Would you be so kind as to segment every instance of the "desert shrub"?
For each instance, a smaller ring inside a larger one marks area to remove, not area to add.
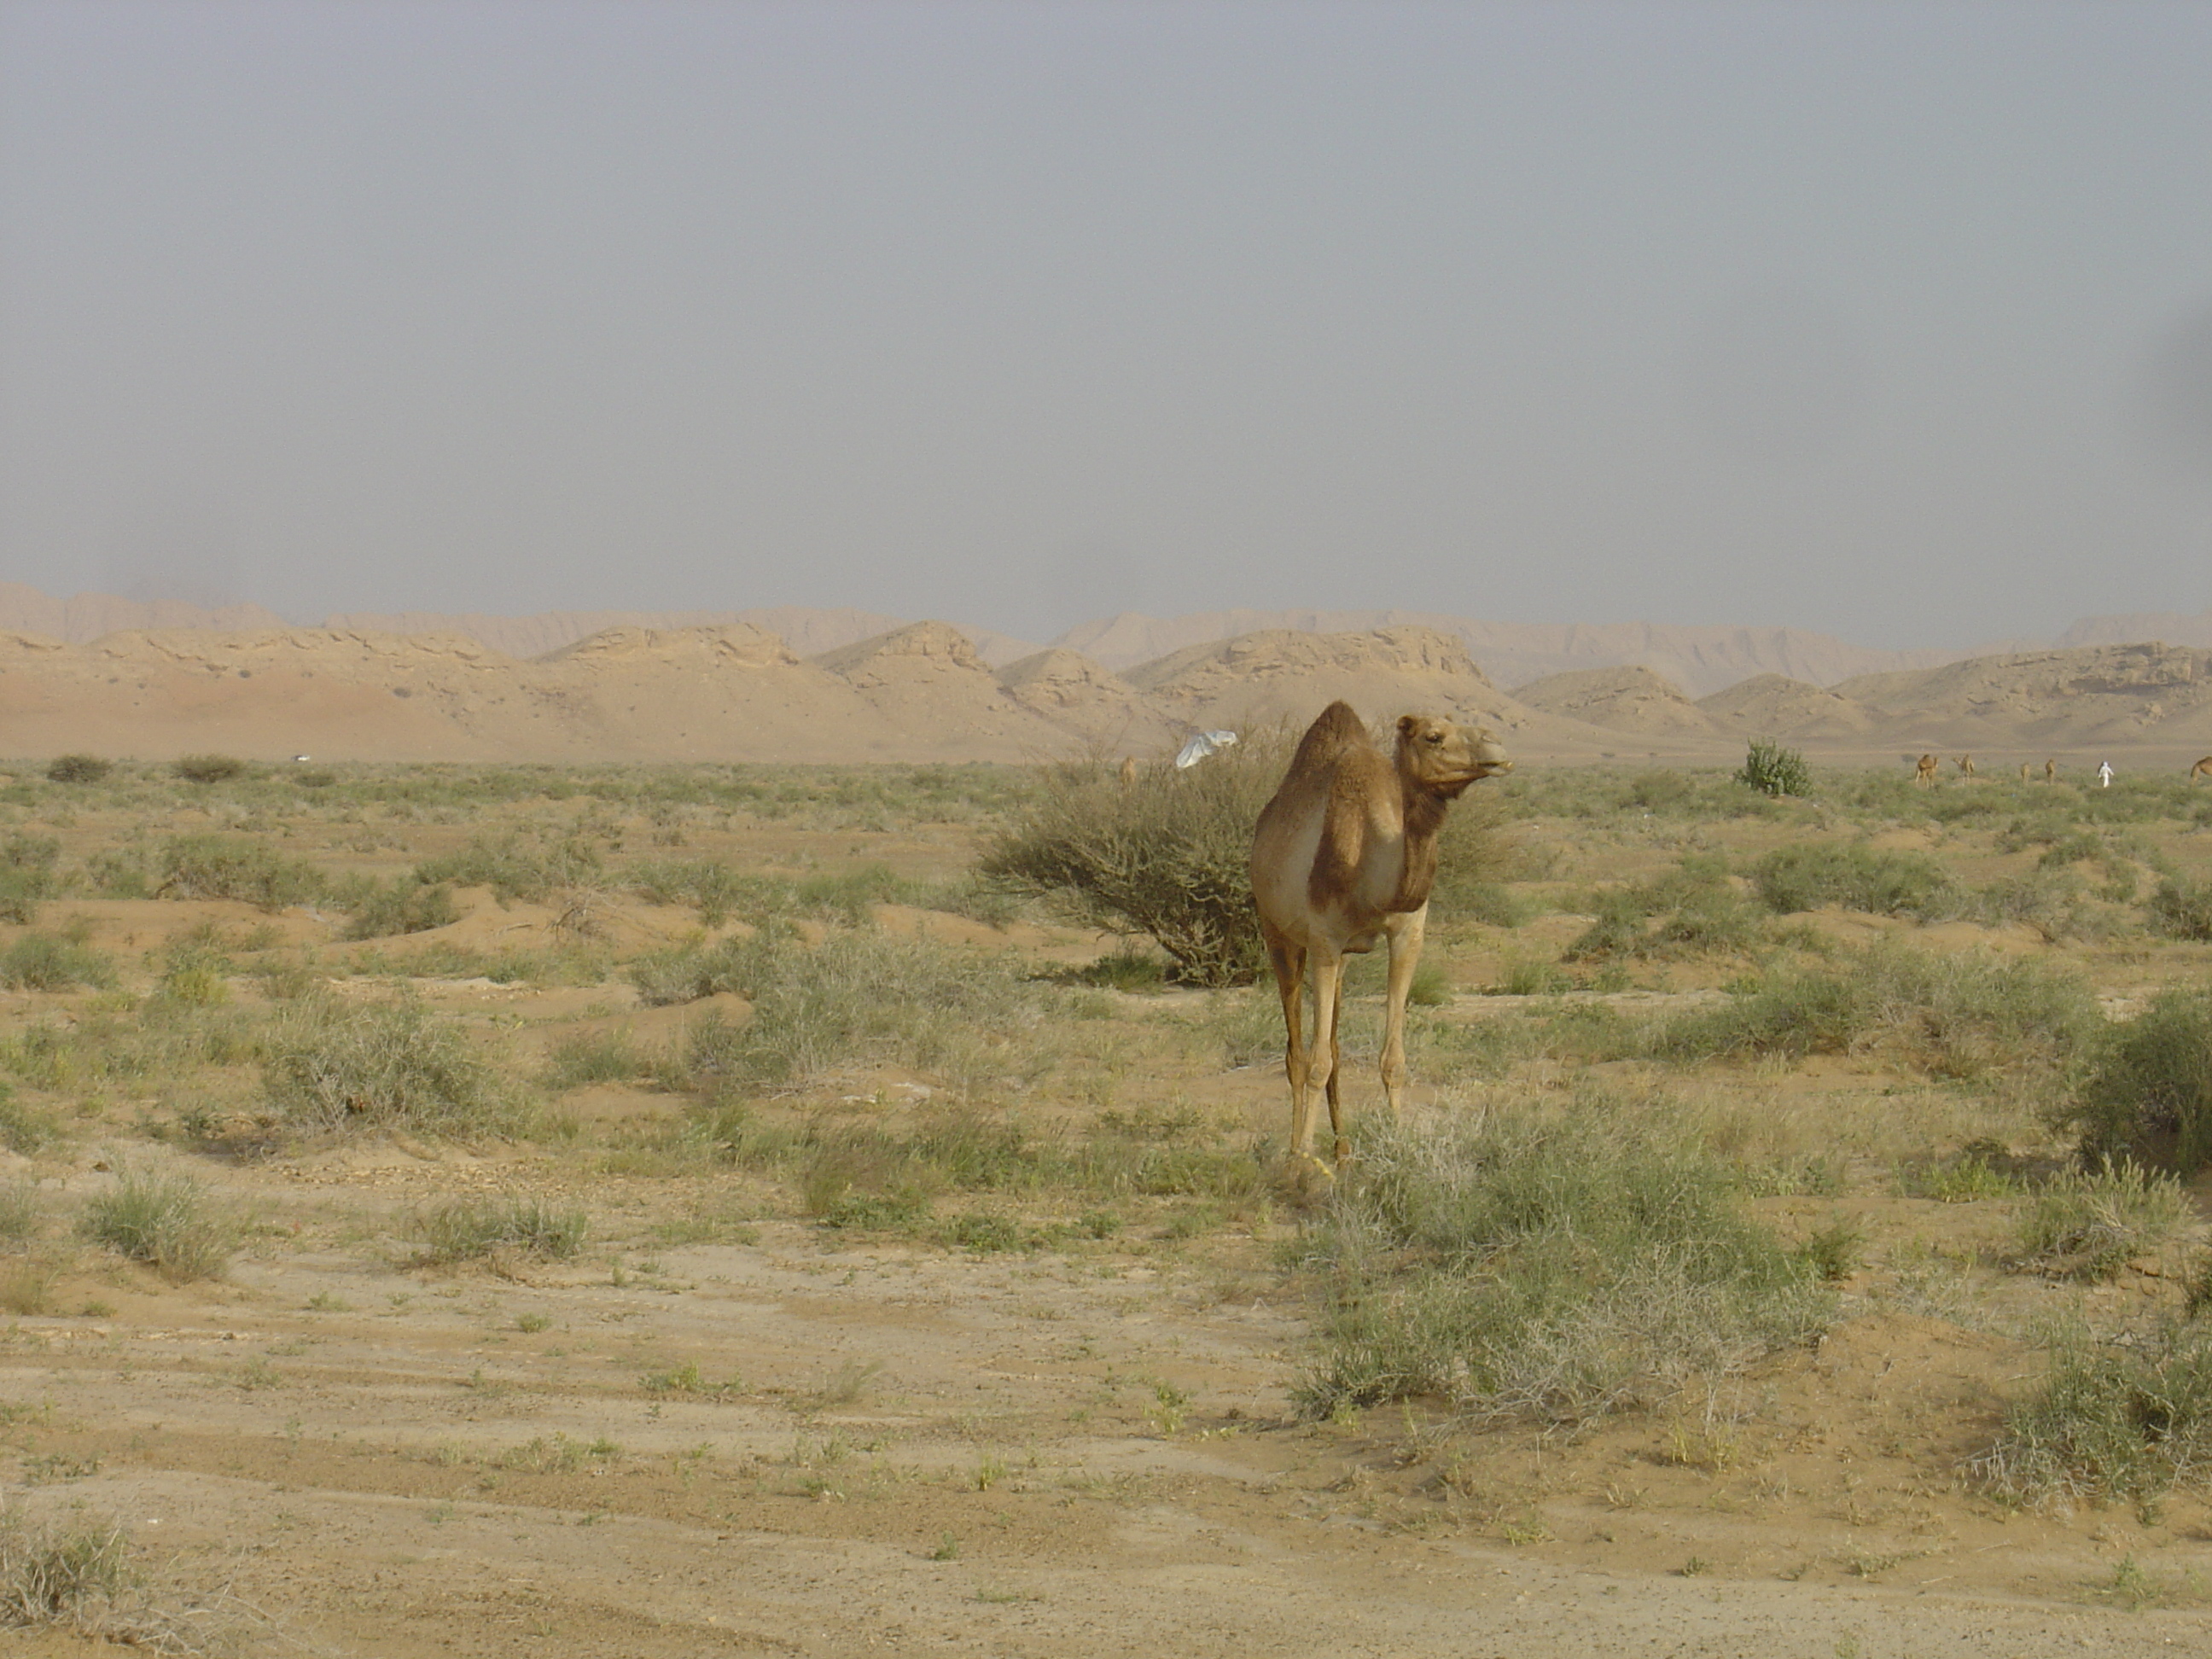
[[[2162,993],[2138,1016],[2112,1030],[2058,1116],[2061,1123],[2078,1133],[2083,1157],[2094,1161],[2130,1156],[2191,1176],[2212,1159],[2212,988],[2172,988]]]
[[[957,1109],[927,1114],[909,1128],[819,1120],[788,1139],[753,1140],[754,1146],[797,1173],[805,1208],[827,1225],[846,1227],[906,1226],[929,1213],[938,1196],[950,1190],[1006,1195],[1070,1188],[1094,1196],[1178,1198],[1212,1202],[1249,1201],[1264,1191],[1267,1172],[1249,1148],[1225,1144],[1220,1131],[1190,1115],[1105,1115],[1086,1138],[1037,1134],[1019,1121]],[[1048,1241],[1043,1233],[998,1217],[967,1217],[935,1232],[939,1243],[971,1249],[992,1238],[1013,1239],[1024,1249]]]
[[[1928,917],[1942,912],[1951,898],[1952,880],[1936,860],[1917,853],[1879,850],[1855,843],[1805,842],[1778,848],[1760,860],[1751,873],[1759,899],[1778,913],[1802,912],[1828,905],[1873,914]]]
[[[114,1522],[74,1515],[65,1521],[34,1522],[11,1505],[0,1511],[0,1626],[19,1628],[64,1627],[87,1636],[163,1649],[157,1638],[162,1633],[136,1604],[140,1579],[125,1531]]]
[[[1763,937],[1765,918],[1759,909],[1739,896],[1729,881],[1726,861],[1717,856],[1693,854],[1683,860],[1680,868],[1644,883],[1601,891],[1590,901],[1595,919],[1563,952],[1564,961],[1600,961],[1613,957],[1669,958],[1738,951],[1750,948]]]
[[[184,899],[226,899],[251,903],[268,911],[311,902],[324,893],[327,884],[321,872],[313,865],[250,839],[217,835],[196,835],[173,838],[161,849],[160,896]]]
[[[2053,866],[1956,896],[1954,912],[1960,918],[1991,925],[2018,923],[2033,927],[2049,942],[2103,938],[2115,930],[2117,912],[2093,903],[2079,878],[2061,866]]]
[[[495,842],[477,838],[458,852],[418,864],[413,874],[416,884],[427,887],[443,884],[490,887],[501,900],[543,901],[562,889],[595,885],[604,877],[603,862],[598,851],[577,836],[555,839],[531,839],[514,836]]]
[[[417,1213],[412,1219],[411,1234],[422,1244],[422,1260],[442,1265],[510,1251],[556,1261],[573,1257],[581,1249],[588,1231],[588,1218],[583,1210],[558,1210],[541,1200],[514,1198],[496,1200],[459,1198],[441,1202]]]
[[[146,1262],[174,1284],[219,1276],[239,1245],[242,1227],[234,1213],[212,1199],[203,1184],[187,1175],[126,1167],[120,1169],[116,1186],[87,1201],[80,1225],[85,1236],[130,1258]]]
[[[2106,1162],[2091,1171],[2066,1172],[2042,1185],[2027,1199],[2020,1218],[2020,1263],[2029,1269],[2074,1279],[2097,1280],[2109,1279],[2133,1257],[2153,1253],[2174,1234],[2189,1206],[2179,1184],[2169,1176],[2148,1172],[2137,1164]]]
[[[2200,941],[2212,940],[2212,882],[2193,883],[2171,878],[2162,881],[2147,905],[2151,930],[2168,938]]]
[[[1576,1423],[1666,1396],[1692,1377],[1716,1378],[1818,1333],[1833,1307],[1814,1255],[1790,1249],[1745,1216],[1726,1172],[1671,1136],[1627,1121],[1606,1103],[1589,1101],[1569,1119],[1498,1114],[1421,1133],[1392,1131],[1368,1146],[1316,1243],[1323,1284],[1320,1358],[1297,1390],[1302,1409],[1315,1415],[1398,1397],[1437,1396],[1464,1414]]]
[[[46,775],[51,781],[65,784],[93,783],[104,780],[112,769],[112,763],[102,757],[87,753],[71,753],[58,757],[48,764]]]
[[[414,1001],[349,1006],[325,996],[309,996],[287,1008],[269,1027],[264,1065],[264,1091],[273,1109],[295,1127],[319,1130],[402,1128],[460,1133],[498,1130],[511,1124],[518,1103],[497,1070],[471,1048],[461,1026]]]
[[[52,1116],[16,1099],[12,1085],[0,1081],[0,1146],[24,1156],[33,1156],[61,1139],[61,1131]]]
[[[1150,936],[1171,959],[1178,979],[1214,986],[1247,981],[1265,962],[1249,879],[1251,837],[1259,814],[1280,780],[1286,756],[1282,744],[1253,740],[1182,770],[1156,763],[1126,785],[1103,760],[1057,766],[1046,773],[1040,797],[1025,814],[988,842],[978,868],[983,876],[1015,891],[1054,901],[1090,925]]]
[[[2022,1064],[2063,1065],[2087,1051],[2102,1030],[2102,1018],[2084,982],[2070,970],[2032,961],[2007,961],[1975,951],[1940,957],[1886,943],[1832,963],[1776,971],[1719,1007],[1693,1011],[1651,1028],[1641,1038],[1644,1051],[1660,1058],[1686,1061],[1723,1055],[1855,1052],[1880,1043],[1899,1048],[1928,1070],[1965,1077]]]
[[[85,877],[100,896],[115,898],[141,898],[151,896],[153,885],[143,853],[137,848],[111,848],[97,852],[86,860]]]
[[[37,903],[54,892],[58,884],[55,868],[60,849],[58,840],[17,833],[0,843],[0,920],[26,925],[35,921]]]
[[[349,896],[347,903],[349,918],[344,937],[355,941],[423,932],[451,925],[460,917],[451,888],[442,883],[427,885],[404,878],[388,884],[367,884]]]
[[[995,1039],[1006,1056],[1006,1034],[1034,1020],[1038,996],[1011,960],[921,940],[860,933],[836,933],[813,948],[787,930],[772,928],[701,951],[695,964],[664,961],[658,969],[664,989],[688,975],[690,986],[738,993],[752,1004],[751,1018],[739,1024],[713,1018],[696,1024],[687,1038],[685,1063],[695,1081],[714,1088],[796,1082],[839,1066],[888,1060],[948,1072],[978,1064]]]
[[[637,987],[641,1000],[647,1006],[666,1006],[737,990],[757,973],[757,955],[749,937],[738,934],[709,945],[683,945],[641,955],[625,969],[626,976]]]
[[[0,952],[0,984],[10,988],[59,991],[86,986],[111,988],[117,981],[113,963],[103,953],[61,938],[34,933],[21,935]]]
[[[2033,1392],[2010,1408],[1996,1443],[1972,1466],[1983,1482],[2009,1497],[2033,1501],[2065,1498],[2152,1499],[2178,1483],[2202,1488],[2212,1467],[2212,1322],[2193,1319],[2168,1323],[2148,1338],[2121,1344],[2097,1342],[2082,1328],[2063,1330],[2051,1343],[2046,1376]]]
[[[179,779],[203,785],[234,781],[246,775],[248,764],[240,757],[209,752],[185,757],[173,763],[172,770]]]
[[[547,1055],[544,1075],[546,1087],[558,1091],[592,1084],[629,1081],[651,1072],[654,1065],[623,1031],[573,1033],[553,1045]]]
[[[1812,775],[1801,751],[1786,749],[1771,742],[1754,740],[1748,744],[1746,760],[1735,775],[1735,781],[1770,798],[1808,796],[1812,792]]]
[[[1500,928],[1513,929],[1523,926],[1536,911],[1537,907],[1522,896],[1498,881],[1477,879],[1454,884],[1447,914]]]
[[[632,867],[629,872],[629,884],[639,895],[653,903],[690,905],[697,909],[706,927],[717,927],[744,903],[754,885],[727,865],[712,860],[652,861]]]

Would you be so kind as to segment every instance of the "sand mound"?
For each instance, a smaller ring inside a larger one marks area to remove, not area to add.
[[[1552,675],[1516,689],[1515,696],[1530,708],[1615,731],[1644,734],[1711,734],[1718,729],[1715,721],[1675,686],[1647,667],[1633,665],[1586,670]]]
[[[1851,699],[1802,681],[1776,674],[1765,674],[1698,701],[1696,706],[1721,726],[1752,737],[1784,737],[1800,739],[1845,739],[1866,734],[1876,722],[1874,712]]]

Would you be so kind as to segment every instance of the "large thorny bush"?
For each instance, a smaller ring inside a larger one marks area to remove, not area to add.
[[[1298,733],[1281,728],[1254,734],[1186,770],[1158,761],[1125,783],[1115,762],[1103,756],[1053,768],[1030,811],[987,847],[979,871],[987,882],[1056,902],[1088,925],[1150,937],[1171,959],[1174,979],[1209,987],[1249,982],[1266,962],[1248,871],[1257,817],[1284,777]],[[1441,909],[1478,905],[1502,862],[1494,811],[1479,787],[1453,807],[1440,835],[1439,868],[1432,899]]]
[[[1266,961],[1248,875],[1254,825],[1288,764],[1289,739],[1280,732],[1248,739],[1185,770],[1157,762],[1125,783],[1108,757],[1056,766],[1048,772],[1036,805],[987,848],[979,869],[985,878],[1060,902],[1090,926],[1147,935],[1170,957],[1177,978],[1209,987],[1243,982],[1254,977]]]

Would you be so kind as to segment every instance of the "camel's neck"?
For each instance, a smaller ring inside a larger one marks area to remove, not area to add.
[[[1401,883],[1390,908],[1407,913],[1419,908],[1429,901],[1438,866],[1437,837],[1449,804],[1446,798],[1421,787],[1401,774],[1399,778],[1402,807],[1404,865]]]

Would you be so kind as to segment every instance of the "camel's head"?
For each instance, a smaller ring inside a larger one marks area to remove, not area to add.
[[[1406,714],[1398,722],[1397,757],[1400,771],[1419,788],[1454,799],[1474,782],[1488,776],[1510,771],[1514,764],[1503,746],[1486,728],[1468,728],[1426,715]]]

